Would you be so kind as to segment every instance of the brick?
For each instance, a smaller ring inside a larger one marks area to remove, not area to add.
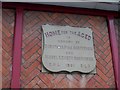
[[[41,64],[37,61],[35,61],[32,65],[23,71],[23,73],[26,77],[27,76],[37,67],[39,66],[37,65]]]
[[[33,28],[31,27],[30,29],[24,28],[25,34],[23,34],[23,41],[27,38],[31,36],[35,31],[38,33],[36,29],[37,28]],[[30,31],[29,32],[29,30],[30,30]]]
[[[100,30],[95,28],[97,27],[95,26],[96,27],[92,27],[92,29],[96,35],[100,38],[104,37],[103,36],[100,32]]]
[[[106,57],[104,53],[101,52],[100,55],[101,58],[105,60]]]
[[[37,38],[38,38],[40,42],[39,43],[39,44],[43,44],[41,43],[42,41],[42,32],[40,31],[38,32],[41,32]]]
[[[10,18],[10,17],[14,16],[14,10],[10,9],[3,9],[2,12],[4,15],[6,14],[10,16],[6,16]]]
[[[72,74],[72,75],[76,80],[80,81],[81,77],[79,74],[74,74],[76,73]]]
[[[26,16],[23,16],[27,18],[25,19],[30,18],[31,18],[32,15],[34,17],[33,13],[34,14],[36,13],[34,11],[28,12],[29,11],[24,11],[24,15]],[[27,21],[29,21],[28,19]]]
[[[30,13],[28,16],[28,13],[25,13],[24,17],[24,21],[25,23],[23,24],[28,24],[34,20],[32,19],[37,19],[38,13],[33,12],[32,11],[31,16]],[[35,14],[33,15],[32,16],[33,13]],[[29,15],[29,20],[28,18]]]
[[[39,47],[42,48],[42,40],[41,36],[38,36],[40,41],[38,44]],[[40,38],[41,38],[41,39],[40,40]]]
[[[58,18],[61,14],[59,13],[55,13],[53,14],[52,14],[51,18],[54,20]]]
[[[35,86],[32,87],[34,88],[40,88],[39,85],[35,85]]]
[[[3,65],[2,67],[2,75],[6,76],[10,73],[9,72]]]
[[[72,16],[68,15],[67,16],[67,17],[72,23],[77,24],[78,22],[76,18],[75,20]]]
[[[29,50],[39,42],[39,39],[36,38],[30,42],[25,48],[24,46],[24,51],[25,53]]]
[[[98,68],[105,74],[109,71],[98,61],[97,64],[97,68]]]
[[[41,64],[42,62],[42,58],[40,54],[39,57],[37,59]]]
[[[42,69],[42,65],[41,64],[37,67],[41,72]]]
[[[85,26],[86,20],[83,19],[82,18],[76,26],[80,26],[81,27],[83,26],[86,27],[84,26],[88,27],[86,24]],[[87,22],[87,24],[88,24],[88,23]]]
[[[105,75],[110,78],[113,74],[113,69],[111,69],[113,68],[109,69],[108,73]]]
[[[12,48],[11,42],[12,44],[12,39],[13,37],[11,33],[10,37],[6,36],[3,32],[2,34],[2,40],[6,42],[5,43],[11,46]],[[11,38],[11,39],[10,40],[10,38]]]
[[[47,21],[46,18],[45,19],[43,15],[39,15],[38,17],[41,21],[42,19],[42,22],[46,22]]]
[[[38,53],[34,53],[31,57],[32,58],[27,59],[27,61],[22,65],[26,68],[28,68],[39,56],[39,54]]]
[[[35,19],[34,19],[26,25],[26,28],[29,29],[32,27],[34,27],[32,26],[38,23],[38,21],[36,17]]]
[[[38,49],[39,51],[39,46],[38,45],[34,45],[36,46],[34,47],[30,50],[24,55],[25,60],[29,59]]]
[[[9,45],[5,43],[6,42],[2,40],[2,48],[8,52],[11,50],[10,46]]]
[[[3,20],[3,23],[4,25],[3,24],[2,27],[2,32],[4,32],[4,34],[8,37],[12,36],[10,35],[12,34],[8,31],[11,29],[6,28],[9,26],[5,26],[7,27],[3,26],[6,24],[8,23],[6,22],[4,22],[6,20]]]
[[[106,56],[111,52],[110,47],[108,47],[105,51],[104,53]]]
[[[96,57],[97,61],[98,61],[105,67],[107,65],[106,61],[102,59],[99,55],[96,55]]]
[[[59,74],[61,75],[57,75],[57,77],[53,80],[54,84],[58,84],[64,77],[65,79],[65,74]]]
[[[13,39],[14,25],[14,17],[15,13],[14,10],[8,9],[2,9],[2,49],[3,47],[2,52],[2,88],[10,88],[11,78],[11,70],[10,70],[12,62],[12,53]]]
[[[3,48],[2,52],[2,56],[6,58],[4,60],[7,60],[7,62],[12,59],[11,58],[11,56],[7,53],[9,52],[6,52]],[[3,62],[4,62],[5,61],[3,61]]]
[[[38,51],[39,55],[42,55],[42,50],[41,47]]]
[[[22,41],[27,45],[28,44],[33,40],[35,39],[33,38],[35,38],[39,35],[38,31],[37,31],[33,32],[33,33],[29,35],[30,36],[24,39],[26,40]]]
[[[41,73],[38,75],[41,80],[42,81],[46,84],[48,88],[50,88],[54,87],[54,86],[48,78],[45,78],[47,77],[43,74]]]
[[[99,48],[95,48],[97,55],[95,56],[99,55],[100,58],[104,60],[106,57],[102,51],[101,52]]]
[[[95,82],[94,78],[91,78],[87,83],[86,87],[89,88],[94,88],[93,85],[95,85],[96,80]]]
[[[99,84],[101,83],[95,82],[94,87],[97,88],[104,88]]]
[[[70,81],[68,81],[68,87],[66,88],[80,88],[80,85],[77,86],[74,82]],[[77,82],[77,84],[78,84],[78,83]]]
[[[23,65],[21,65],[21,72],[25,72],[24,71],[25,67],[24,69]]]
[[[43,75],[47,76],[45,77],[47,78],[51,81],[53,81],[54,77],[54,75],[47,73]]]
[[[114,75],[112,75],[109,79],[107,83],[110,87],[111,88],[115,88]]]
[[[108,70],[112,68],[113,67],[112,62],[112,60],[110,60],[110,62],[106,65],[106,69],[108,69]]]
[[[104,43],[103,47],[106,48],[110,46],[109,41],[108,41]]]
[[[2,62],[2,66],[8,70],[10,70],[11,63],[8,63],[7,60],[5,60]]]
[[[107,87],[110,85],[106,85],[108,84],[97,75],[93,78],[102,85],[102,87],[106,88]],[[105,85],[106,87],[104,87]]]
[[[40,72],[40,71],[36,69],[34,70],[30,73],[29,74],[28,76],[24,76],[24,74],[21,74],[23,77],[20,78],[25,81],[21,82],[23,83],[22,86],[23,87],[27,85],[29,83],[31,83],[29,82],[33,80],[32,79],[36,77]]]
[[[98,48],[104,53],[105,49],[103,46],[99,46]]]
[[[108,32],[108,28],[106,27],[104,29],[105,31],[100,33],[103,35],[104,37]]]
[[[108,78],[104,73],[100,72],[102,71],[97,68],[97,72],[98,74],[104,81],[108,81]]]
[[[105,59],[106,62],[108,63],[112,58],[111,53],[109,53],[109,54]]]
[[[9,88],[10,86],[10,81],[8,80],[4,81],[3,80],[2,87],[3,88]]]
[[[103,41],[106,42],[109,38],[108,33],[103,37]]]
[[[85,22],[83,26],[84,27],[88,27],[92,29],[92,25],[88,22]],[[88,18],[88,20],[89,20],[89,19]]]
[[[97,49],[95,48],[100,49],[98,48],[100,45],[98,41],[94,39],[94,45],[95,47],[93,48]],[[94,36],[94,35],[93,34],[93,36]]]
[[[70,20],[71,19],[66,18],[63,20],[71,26],[75,26],[74,25]]]
[[[38,76],[37,78],[36,76],[27,86],[24,87],[26,88],[30,88],[34,87],[39,80]]]
[[[51,21],[52,23],[52,19],[47,13],[41,12],[41,14],[47,21]]]
[[[80,79],[79,81],[74,78],[73,76],[68,74],[67,77],[70,83],[68,84],[72,84],[72,82],[75,86],[79,87],[80,85]]]
[[[68,84],[69,86],[69,84],[67,79],[65,78],[63,78],[59,83],[58,85],[57,83],[57,87],[60,88],[69,88]]]
[[[36,84],[38,84],[40,88],[47,88],[47,85],[44,84],[44,81],[43,83],[40,79],[39,82]]]
[[[105,44],[104,43],[102,39],[97,36],[97,34],[94,34],[94,39],[101,45]]]

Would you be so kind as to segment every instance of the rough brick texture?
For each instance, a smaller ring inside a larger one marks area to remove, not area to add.
[[[3,9],[2,12],[2,88],[10,88],[11,77],[12,71],[11,73],[12,63],[12,51],[13,47],[12,49],[13,43],[13,38],[14,24],[15,13],[14,10],[7,9]]]
[[[59,13],[42,12],[38,11],[25,11],[24,14],[24,23],[23,36],[22,51],[22,55],[21,74],[21,87],[24,88],[70,88],[80,88],[84,85],[81,84],[82,80],[82,76],[81,78],[80,74],[74,74],[70,75],[66,74],[58,74],[44,73],[40,72],[41,70],[41,52],[42,54],[41,47],[41,25],[45,24],[62,25],[67,25],[81,27],[91,27],[94,33],[95,54],[96,55],[97,65],[97,74],[92,76],[90,75],[86,76],[86,78],[88,81],[85,87],[90,88],[115,88],[113,68],[112,59],[110,47],[108,32],[107,23],[105,18],[103,17],[94,16],[80,15],[71,14]]]

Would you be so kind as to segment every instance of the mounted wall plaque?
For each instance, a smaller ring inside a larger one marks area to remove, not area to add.
[[[55,72],[65,71],[70,72],[78,71],[84,73],[89,73],[95,70],[96,66],[96,61],[94,51],[93,37],[93,33],[91,29],[89,28],[81,28],[77,27],[63,26],[47,25],[43,25],[42,27],[43,31],[43,35],[42,44],[43,44],[42,51],[43,51],[42,56],[42,61],[43,65],[48,71]]]

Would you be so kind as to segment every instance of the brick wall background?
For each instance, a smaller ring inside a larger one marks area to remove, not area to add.
[[[73,14],[59,13],[44,12],[36,11],[25,11],[24,14],[24,23],[23,34],[22,53],[21,74],[21,79],[20,77],[21,83],[21,87],[24,88],[74,88],[78,88],[82,87],[80,83],[82,81],[82,77],[78,73],[70,75],[66,74],[58,74],[44,73],[40,72],[41,70],[41,53],[42,55],[41,46],[41,25],[46,24],[63,25],[67,25],[81,27],[91,27],[94,33],[95,52],[97,63],[97,74],[93,76],[94,75],[89,75],[85,77],[88,81],[86,85],[87,88],[113,88],[115,87],[113,70],[112,59],[109,41],[107,23],[105,18],[103,17],[94,16],[80,15]],[[11,75],[12,57],[12,49],[13,39],[14,21],[14,17],[15,15],[14,10],[4,9],[3,10],[3,24],[2,22],[3,28],[3,36],[2,40],[3,46],[3,74],[3,87],[5,88],[10,87]]]
[[[14,27],[15,11],[13,10],[7,9],[3,9],[2,12],[2,87],[5,88],[9,88],[10,86],[12,71],[11,73],[12,65],[12,51],[13,47],[12,49],[13,43],[13,39]]]
[[[22,54],[21,74],[21,87],[26,88],[71,88],[80,88],[81,86],[81,84],[80,83],[82,78],[81,78],[80,74],[73,74],[70,76],[68,76],[68,74],[50,74],[40,72],[41,70],[41,52],[42,54],[41,47],[41,25],[45,24],[62,25],[67,25],[81,27],[91,27],[94,33],[95,53],[97,61],[97,74],[93,76],[89,76],[85,77],[90,79],[89,80],[86,86],[88,88],[114,88],[115,86],[114,81],[113,68],[112,63],[112,59],[110,47],[108,34],[108,30],[106,20],[104,17],[99,17],[83,15],[68,14],[62,13],[52,13],[48,12],[32,11],[25,11],[24,14],[24,26],[23,35]]]

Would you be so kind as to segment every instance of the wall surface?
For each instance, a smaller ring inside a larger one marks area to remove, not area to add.
[[[113,88],[115,87],[114,82],[113,68],[112,63],[112,59],[109,41],[108,30],[106,20],[104,17],[100,17],[81,15],[59,13],[41,12],[39,11],[25,11],[24,14],[24,26],[23,35],[22,54],[21,74],[21,87],[28,88],[28,87],[44,88],[78,88],[82,87],[93,88]],[[44,24],[63,25],[67,25],[81,27],[91,27],[94,33],[95,54],[96,55],[97,63],[97,74],[93,76],[91,75],[86,76],[86,78],[84,79],[89,80],[88,81],[85,87],[81,82],[85,83],[80,75],[81,74],[75,74],[73,73],[72,75],[66,74],[50,74],[40,72],[41,70],[41,53],[42,55],[41,46],[41,25],[43,25]]]
[[[7,9],[3,9],[2,14],[2,87],[5,88],[10,88],[11,77],[12,73],[11,71],[12,67],[12,56],[13,38],[14,28],[15,14],[14,10]]]
[[[25,11],[24,14],[24,26],[23,31],[22,52],[22,56],[21,71],[21,75],[20,79],[22,88],[79,88],[83,87],[90,88],[114,88],[115,86],[114,74],[113,69],[112,59],[110,47],[108,32],[107,23],[105,18],[104,17],[94,16],[81,15],[62,13],[53,13],[49,12],[33,11]],[[42,34],[41,29],[41,25],[43,25],[44,24],[62,25],[67,25],[81,27],[89,27],[93,30],[94,34],[95,54],[97,62],[97,74],[95,75],[88,75],[84,78],[81,77],[81,74],[76,73],[68,74],[62,74],[46,73],[42,73],[41,70],[42,63],[41,62],[41,56],[42,52],[41,47],[42,44],[41,39]],[[14,18],[15,14],[13,10],[3,9],[3,61],[3,87],[10,87],[11,75],[10,66],[11,68],[12,62],[12,52],[13,36],[14,22]],[[85,82],[87,82],[86,84],[85,86]]]

